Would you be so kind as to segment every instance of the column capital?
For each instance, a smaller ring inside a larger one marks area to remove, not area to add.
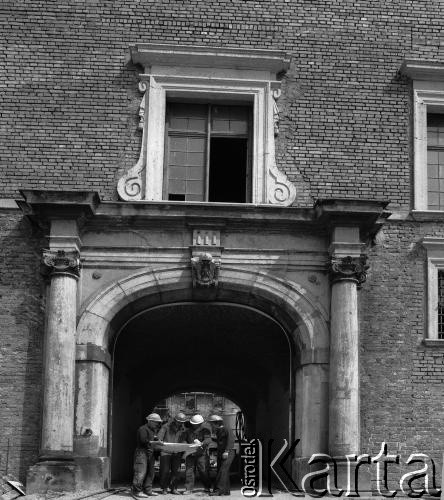
[[[75,250],[71,251],[59,250],[43,250],[43,263],[48,270],[51,276],[60,275],[66,275],[78,279],[80,271],[80,259],[79,252]]]
[[[331,258],[330,265],[330,276],[332,283],[339,281],[344,281],[344,280],[356,282],[359,286],[366,281],[368,265],[367,264],[367,256],[363,255],[357,257],[345,256],[347,257],[339,257],[335,256]]]

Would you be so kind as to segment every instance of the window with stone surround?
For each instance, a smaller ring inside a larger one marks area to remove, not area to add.
[[[444,344],[444,238],[430,237],[424,237],[422,243],[427,253],[427,321],[425,341],[431,343],[435,342]]]
[[[213,202],[291,205],[296,198],[296,189],[283,172],[277,168],[275,158],[275,138],[279,132],[279,112],[277,100],[280,95],[280,77],[288,68],[288,58],[284,52],[270,50],[203,47],[158,44],[137,44],[131,47],[132,62],[143,66],[144,71],[140,76],[139,88],[143,93],[140,110],[140,124],[142,139],[139,161],[118,181],[118,194],[123,201]]]
[[[444,64],[428,61],[407,60],[403,64],[401,72],[413,80],[413,141],[414,163],[414,211],[444,211]]]

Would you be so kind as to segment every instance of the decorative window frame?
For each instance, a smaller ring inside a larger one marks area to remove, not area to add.
[[[413,212],[442,213],[443,211],[428,210],[427,162],[427,112],[434,112],[444,113],[444,64],[431,61],[405,60],[401,68],[401,73],[407,76],[412,80],[413,86],[413,128],[414,176],[414,203]]]
[[[168,98],[205,99],[213,101],[228,101],[253,104],[253,137],[251,202],[255,204],[275,204],[287,206],[292,204],[296,196],[296,188],[276,166],[275,157],[275,136],[278,132],[279,115],[276,101],[280,95],[280,82],[275,77],[288,69],[289,61],[284,52],[255,49],[218,49],[214,48],[157,44],[135,44],[131,48],[132,61],[145,67],[140,77],[139,89],[144,93],[139,114],[143,137],[138,163],[119,179],[117,188],[120,198],[125,201],[161,201],[163,194],[165,123],[166,102]]]
[[[424,340],[426,344],[444,346],[444,339],[438,339],[438,272],[444,269],[444,238],[430,237],[423,237],[422,244],[427,253],[427,323],[426,334]]]

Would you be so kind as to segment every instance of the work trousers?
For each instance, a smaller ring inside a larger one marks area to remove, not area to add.
[[[141,448],[136,448],[134,456],[134,473],[132,487],[133,492],[137,493],[142,491],[151,492],[154,475],[154,455],[153,450],[148,450]]]
[[[209,467],[209,457],[205,454],[197,455],[193,454],[187,456],[185,460],[186,472],[185,471],[186,480],[185,487],[187,491],[191,491],[194,487],[195,477],[195,467],[199,474],[200,479],[205,489],[208,490],[210,489],[210,481],[208,473]]]
[[[218,453],[217,460],[217,466],[218,470],[216,478],[215,483],[214,491],[223,494],[230,494],[230,468],[235,456],[235,451],[230,449],[227,459],[223,459],[221,454]]]
[[[160,485],[162,490],[166,489],[169,485],[171,490],[177,489],[177,485],[179,477],[179,471],[181,463],[181,453],[174,453],[172,454],[165,454],[160,456]]]

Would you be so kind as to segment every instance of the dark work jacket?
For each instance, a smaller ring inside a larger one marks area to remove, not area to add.
[[[194,443],[194,440],[197,439],[202,443],[202,450],[199,454],[199,448],[196,454],[198,455],[204,451],[205,451],[208,446],[211,442],[211,434],[209,429],[205,427],[201,427],[197,429],[190,428],[184,431],[179,441],[191,444]]]
[[[137,448],[147,450],[152,452],[154,447],[149,443],[157,438],[157,433],[148,427],[148,424],[145,424],[138,429],[137,434]]]
[[[227,452],[234,448],[234,436],[231,430],[225,427],[221,427],[216,430],[217,453],[220,454]]]

